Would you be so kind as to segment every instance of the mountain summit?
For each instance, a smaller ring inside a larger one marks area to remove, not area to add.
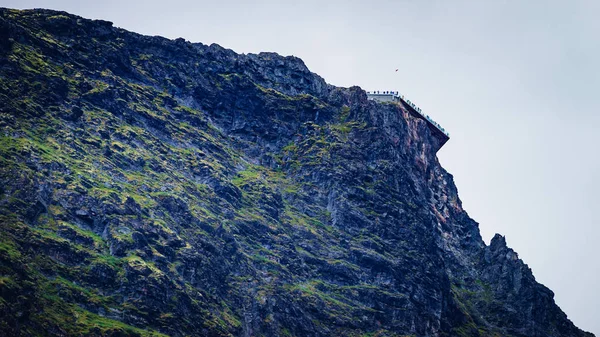
[[[370,101],[362,88],[335,88],[307,69],[301,59],[268,53],[242,55],[218,46],[140,35],[113,27],[111,22],[85,19],[61,11],[0,9],[0,336],[594,336],[577,329],[554,302],[552,291],[537,283],[530,270],[499,234],[486,247],[477,225],[462,208],[452,176],[441,167],[435,155],[442,142],[425,120],[411,113],[405,102],[382,103]]]

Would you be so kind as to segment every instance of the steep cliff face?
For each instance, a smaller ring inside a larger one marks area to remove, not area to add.
[[[194,335],[221,336],[592,336],[576,328],[553,302],[553,292],[536,282],[531,272],[499,235],[487,247],[480,238],[478,226],[463,210],[451,175],[440,166],[435,155],[439,142],[424,121],[411,116],[403,105],[371,103],[360,88],[336,88],[308,70],[300,59],[269,53],[241,55],[220,47],[139,35],[113,27],[109,22],[88,20],[65,13],[45,10],[21,11],[0,9],[0,331],[3,335],[178,336]]]

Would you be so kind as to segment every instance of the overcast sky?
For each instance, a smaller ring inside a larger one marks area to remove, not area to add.
[[[117,26],[144,34],[186,39],[193,42],[216,43],[240,53],[270,51],[301,57],[310,69],[325,78],[328,83],[340,86],[358,85],[367,90],[394,90],[402,92],[451,133],[451,139],[438,153],[441,164],[454,175],[464,207],[479,224],[486,243],[496,232],[505,235],[508,243],[532,269],[537,280],[555,291],[557,302],[577,326],[600,335],[600,255],[595,247],[600,237],[598,213],[600,206],[600,161],[598,148],[600,134],[600,1],[476,1],[261,1],[251,4],[244,1],[164,1],[0,0],[0,5],[15,8],[43,7],[63,10],[86,17],[110,20]]]

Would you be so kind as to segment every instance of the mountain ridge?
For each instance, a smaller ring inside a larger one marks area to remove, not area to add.
[[[310,71],[300,59],[267,53],[241,55],[222,47],[141,35],[113,27],[109,21],[83,19],[62,11],[0,9],[0,73],[0,117],[2,158],[0,215],[2,220],[0,330],[7,335],[126,335],[289,336],[293,335],[462,336],[593,336],[576,328],[553,302],[553,293],[534,279],[531,271],[498,234],[487,247],[481,239],[477,225],[463,209],[451,175],[440,166],[435,155],[439,142],[423,121],[412,116],[403,105],[374,103],[359,87],[337,88]]]

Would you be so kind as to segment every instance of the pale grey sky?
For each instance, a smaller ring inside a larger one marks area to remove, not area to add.
[[[19,8],[42,7],[63,10],[86,17],[113,21],[115,25],[143,34],[185,39],[209,44],[214,42],[240,53],[270,51],[301,57],[310,69],[332,84],[340,86],[358,85],[367,90],[398,90],[407,96],[451,133],[451,139],[438,154],[442,165],[454,175],[464,207],[479,224],[486,243],[497,232],[506,235],[508,243],[532,269],[537,280],[556,292],[556,301],[577,326],[600,335],[600,255],[595,247],[600,231],[597,211],[600,205],[600,162],[598,147],[600,133],[600,1],[521,1],[515,0],[461,1],[255,1],[164,1],[0,0],[0,6]]]

